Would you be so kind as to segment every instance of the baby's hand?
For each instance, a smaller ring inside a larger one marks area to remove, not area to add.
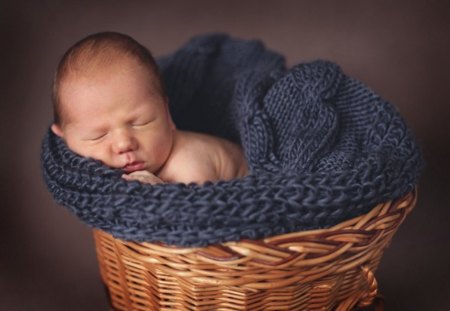
[[[141,170],[143,171],[136,171],[129,174],[123,174],[122,177],[123,178],[129,181],[134,180],[141,181],[139,182],[150,184],[160,184],[165,182],[163,181],[155,175],[147,171]]]

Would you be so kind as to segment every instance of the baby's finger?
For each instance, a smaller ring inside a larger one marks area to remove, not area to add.
[[[130,181],[134,180],[142,182],[142,183],[155,184],[163,183],[163,181],[154,175],[152,174],[140,174],[136,173],[132,174],[125,174],[121,177],[129,181]]]

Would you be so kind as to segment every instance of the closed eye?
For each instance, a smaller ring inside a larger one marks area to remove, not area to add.
[[[98,135],[97,135],[93,137],[90,137],[83,140],[90,141],[98,141],[105,137],[108,134],[106,133]]]
[[[147,125],[154,121],[154,119],[146,119],[148,120],[137,121],[132,123],[132,126],[134,126],[138,127]]]
[[[138,122],[140,123],[136,122],[131,125],[133,126],[143,126],[148,124],[151,122],[146,121],[148,122]]]

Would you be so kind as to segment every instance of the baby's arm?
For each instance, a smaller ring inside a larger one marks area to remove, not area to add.
[[[152,184],[160,184],[165,182],[160,179],[160,178],[153,174],[147,171],[143,170],[141,171],[136,171],[129,174],[123,174],[122,177],[123,178],[129,181],[135,180],[139,181],[143,183]]]

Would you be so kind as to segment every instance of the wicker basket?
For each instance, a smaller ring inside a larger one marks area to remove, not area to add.
[[[380,204],[369,213],[327,229],[306,231],[281,235],[260,240],[245,240],[200,248],[181,248],[155,243],[136,243],[119,240],[102,231],[95,230],[94,234],[102,279],[107,286],[113,310],[315,310],[350,310],[356,306],[370,305],[377,294],[377,284],[374,274],[383,253],[397,229],[416,202],[416,191],[397,201]]]

